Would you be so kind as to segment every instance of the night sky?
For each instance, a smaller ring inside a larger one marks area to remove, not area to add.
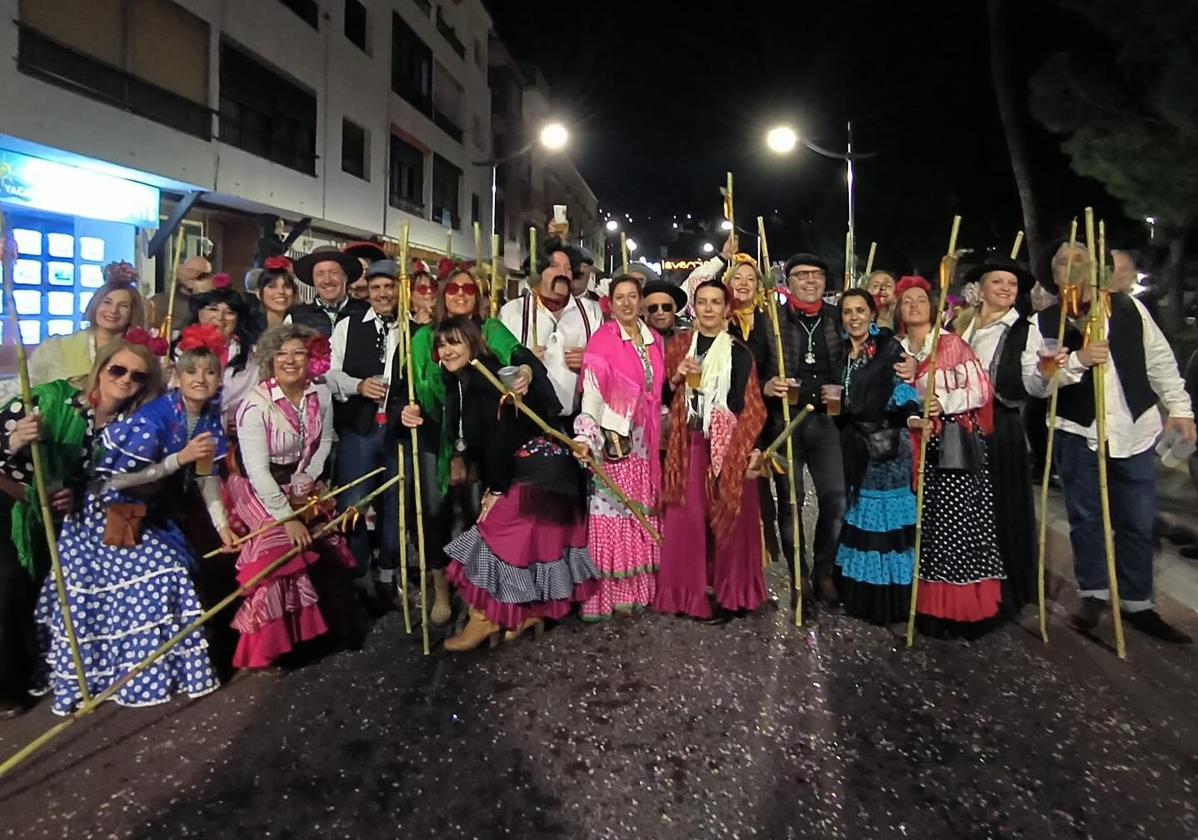
[[[754,228],[756,215],[767,215],[771,255],[776,261],[799,249],[813,249],[842,265],[847,214],[844,164],[801,149],[781,158],[765,148],[764,133],[774,124],[787,122],[820,145],[843,150],[848,119],[852,119],[856,150],[876,152],[857,171],[857,251],[862,264],[870,239],[879,241],[877,266],[930,272],[944,250],[953,213],[964,215],[961,248],[1007,248],[1023,223],[991,82],[985,2],[726,4],[728,14],[687,15],[684,3],[614,2],[566,5],[524,0],[489,3],[497,30],[519,58],[539,65],[548,80],[559,116],[571,129],[571,155],[607,211],[634,216],[629,231],[655,257],[665,245],[671,257],[698,256],[700,243],[718,239],[714,232],[676,238],[669,224],[689,212],[713,227],[721,216],[719,189],[729,168],[735,175],[737,227]],[[1130,238],[1140,234],[1096,184],[1073,177],[1056,141],[1026,116],[1046,229],[1051,235],[1087,202]],[[1056,0],[1008,4],[1008,31],[1016,44],[1011,56],[1021,77],[1029,76],[1050,52],[1072,46],[1065,40],[1085,37],[1078,19],[1058,10]]]

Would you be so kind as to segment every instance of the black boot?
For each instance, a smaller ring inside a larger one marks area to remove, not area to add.
[[[1152,637],[1174,644],[1192,644],[1192,637],[1164,621],[1154,609],[1125,613],[1123,615],[1125,621],[1138,630]]]
[[[1089,597],[1083,597],[1080,609],[1069,617],[1070,624],[1076,629],[1086,632],[1094,631],[1103,615],[1109,608],[1108,602],[1097,598]]]

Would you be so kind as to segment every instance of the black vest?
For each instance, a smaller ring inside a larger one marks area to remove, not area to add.
[[[1029,319],[1021,316],[1007,331],[995,363],[988,372],[991,376],[994,390],[1001,404],[1015,409],[1027,400],[1029,396],[1023,383],[1022,374],[1022,354],[1026,347],[1030,326]]]
[[[345,319],[347,323],[346,343],[342,367],[344,374],[360,379],[383,375],[384,363],[379,357],[377,346],[378,320],[363,321],[363,314],[353,314]],[[379,404],[354,393],[344,402],[334,401],[334,428],[340,432],[347,431],[362,435],[370,433],[376,425],[375,415]],[[388,403],[395,395],[390,393]]]
[[[1109,320],[1108,333],[1112,361],[1128,406],[1134,420],[1158,403],[1158,397],[1147,378],[1146,360],[1143,342],[1144,325],[1139,311],[1132,300],[1123,293],[1111,294],[1112,313]],[[1078,384],[1060,388],[1058,400],[1058,415],[1084,427],[1095,421],[1095,408],[1092,371],[1087,371]],[[1042,311],[1039,316],[1039,327],[1044,336],[1055,337],[1058,333],[1060,310],[1059,304]],[[1080,350],[1083,344],[1083,335],[1074,324],[1066,324],[1065,345],[1071,351]]]
[[[324,310],[316,303],[295,305],[290,312],[292,323],[312,328],[327,338],[331,336],[334,324]],[[370,308],[367,302],[351,298],[347,300],[340,310],[336,320],[339,321],[344,318],[356,315],[360,319]]]

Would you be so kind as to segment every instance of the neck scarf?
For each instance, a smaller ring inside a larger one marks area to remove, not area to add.
[[[725,330],[714,339],[702,360],[702,374],[696,409],[688,400],[688,420],[701,416],[703,434],[710,438],[712,417],[715,411],[728,411],[727,398],[731,383],[732,361],[732,338]],[[692,334],[688,356],[695,357],[700,333],[697,330]]]
[[[786,294],[789,304],[792,310],[808,316],[815,316],[822,310],[823,304],[823,300],[817,300],[809,303],[801,301],[792,293],[787,290]]]
[[[750,304],[744,308],[733,312],[733,316],[739,325],[741,333],[742,340],[748,340],[752,331],[755,319],[755,308]]]
[[[547,298],[538,291],[537,297],[541,304],[552,313],[558,313],[564,309],[570,298],[563,299]]]

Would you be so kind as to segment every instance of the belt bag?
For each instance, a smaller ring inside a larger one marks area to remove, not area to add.
[[[105,546],[129,548],[139,544],[142,521],[146,514],[146,505],[138,503],[116,503],[107,507],[105,527],[102,541]]]
[[[955,471],[973,471],[982,465],[981,441],[976,433],[965,426],[955,422],[943,422],[939,441],[938,468],[942,470]]]

